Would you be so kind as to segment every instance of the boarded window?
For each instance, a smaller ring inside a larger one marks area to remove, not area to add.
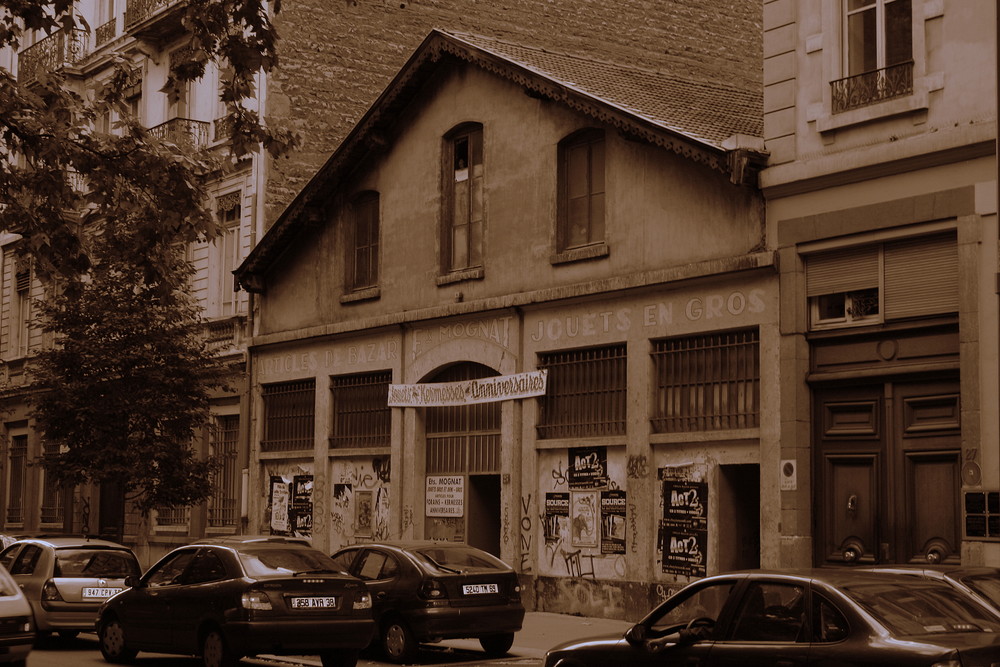
[[[651,423],[653,432],[661,433],[735,429],[755,427],[759,424],[760,376],[758,331],[754,329],[677,338],[654,341],[652,354],[655,372],[656,388]]]
[[[391,370],[333,377],[331,381],[333,420],[331,446],[344,448],[365,447],[388,447],[391,443],[391,410],[387,404],[388,388],[391,381]]]
[[[300,381],[263,385],[264,434],[261,444],[262,451],[284,451],[314,448],[315,399],[315,379],[309,379]]]
[[[624,435],[626,430],[626,396],[627,384],[626,361],[626,345],[621,345],[540,354],[539,368],[548,369],[547,392],[540,402],[540,414],[537,430],[539,438],[559,438]]]

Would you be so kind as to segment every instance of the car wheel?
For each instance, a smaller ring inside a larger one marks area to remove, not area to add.
[[[202,644],[202,659],[205,667],[235,667],[239,661],[239,656],[232,652],[220,630],[211,628],[204,638]]]
[[[402,663],[410,660],[415,656],[418,646],[416,639],[406,623],[401,618],[392,618],[385,622],[382,634],[382,646],[384,652],[391,662]]]
[[[507,654],[513,644],[514,638],[514,633],[503,633],[505,634],[492,635],[481,637],[479,640],[484,651],[491,656],[502,656]]]
[[[359,652],[356,650],[345,650],[324,652],[320,654],[321,662],[323,667],[356,667],[359,657]]]
[[[127,644],[124,630],[118,618],[111,618],[100,625],[98,633],[99,637],[99,648],[105,660],[111,663],[127,663],[135,658],[138,651]]]
[[[58,632],[59,637],[65,640],[70,640],[74,639],[79,635],[79,631],[63,630]]]

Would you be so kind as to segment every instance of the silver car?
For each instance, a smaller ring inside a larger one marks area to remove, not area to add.
[[[18,586],[4,567],[0,565],[0,663],[9,667],[25,667],[27,657],[31,650],[35,637],[30,606]]]
[[[54,536],[20,539],[0,552],[0,564],[8,570],[22,590],[31,607],[37,632],[42,636],[54,632],[65,638],[72,638],[82,631],[93,631],[97,611],[102,602],[125,588],[125,578],[130,575],[138,576],[142,573],[137,558],[129,548],[114,542],[87,537]]]

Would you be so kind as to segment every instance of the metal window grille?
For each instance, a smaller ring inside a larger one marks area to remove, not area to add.
[[[541,438],[557,438],[622,435],[626,432],[627,355],[625,344],[604,347],[541,354],[539,368],[548,369],[548,389],[542,400],[537,434]]]
[[[314,449],[315,399],[315,379],[267,385],[263,386],[264,433],[260,448],[264,451],[285,451],[301,449]]]
[[[240,415],[227,415],[218,417],[212,432],[211,453],[218,458],[220,465],[215,481],[215,485],[208,509],[208,524],[213,527],[232,526],[236,524],[239,489],[239,478],[237,464],[239,427],[240,423]]]
[[[41,512],[41,523],[64,523],[64,489],[52,481],[47,473],[43,472],[43,482]],[[59,450],[58,445],[46,443],[43,448],[44,457],[48,458],[57,455]]]
[[[27,456],[28,440],[27,435],[18,435],[12,437],[10,441],[8,490],[7,497],[7,522],[14,523],[23,523],[25,502],[24,495],[26,488]]]
[[[651,422],[653,431],[657,433],[701,431],[757,427],[759,423],[760,389],[759,337],[756,329],[653,341],[652,355],[655,368],[656,393]]]
[[[391,443],[391,410],[387,403],[388,389],[391,379],[391,370],[378,372],[334,377],[331,383],[333,418],[331,445],[335,447],[388,447]]]
[[[427,451],[426,470],[428,474],[480,474],[500,472],[501,428],[501,404],[497,402],[460,406],[427,408],[425,415],[425,430]],[[436,377],[436,381],[444,382],[463,381],[495,375],[491,369],[477,364],[460,364],[447,369]]]
[[[189,516],[189,508],[185,507],[175,508],[170,508],[162,507],[157,509],[156,514],[156,522],[157,526],[183,526],[187,525]]]

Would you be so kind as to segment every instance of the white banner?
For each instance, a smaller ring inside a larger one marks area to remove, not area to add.
[[[388,405],[394,407],[411,407],[456,406],[525,398],[543,395],[546,390],[547,369],[512,375],[491,377],[458,382],[411,384],[390,384],[388,394]]]

